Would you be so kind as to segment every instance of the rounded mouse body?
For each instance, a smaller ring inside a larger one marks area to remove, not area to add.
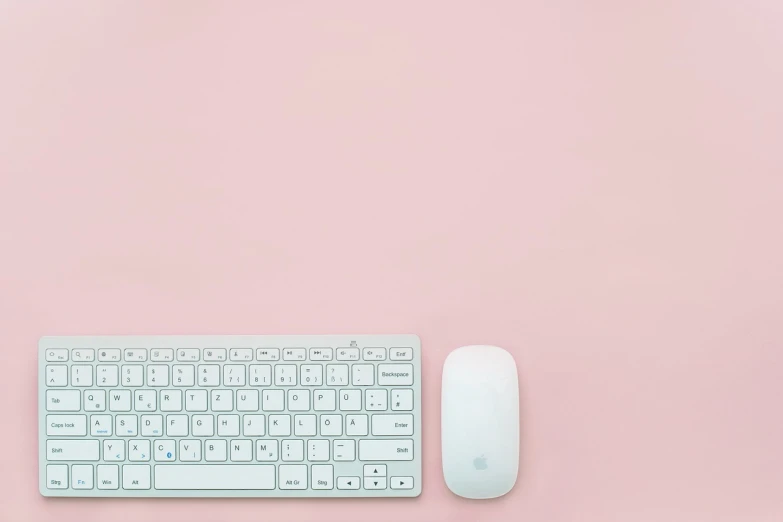
[[[499,347],[474,345],[456,349],[447,357],[443,368],[441,409],[442,421],[442,454],[444,478],[451,491],[460,496],[475,499],[486,499],[502,496],[512,489],[516,481],[519,464],[519,394],[518,377],[515,360],[511,354]]]

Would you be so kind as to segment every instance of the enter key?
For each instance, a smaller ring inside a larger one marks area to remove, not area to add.
[[[371,417],[372,435],[377,436],[389,435],[396,436],[413,435],[413,415],[409,414],[376,414]]]

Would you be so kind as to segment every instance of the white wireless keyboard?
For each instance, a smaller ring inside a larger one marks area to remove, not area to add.
[[[416,335],[326,336],[155,336],[43,337],[39,343],[39,488],[43,496],[72,497],[413,497],[421,494],[421,384],[420,341]]]

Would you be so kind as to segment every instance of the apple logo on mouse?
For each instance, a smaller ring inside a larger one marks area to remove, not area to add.
[[[486,470],[488,467],[487,462],[487,458],[482,455],[478,457],[477,457],[473,460],[473,464],[476,470]]]

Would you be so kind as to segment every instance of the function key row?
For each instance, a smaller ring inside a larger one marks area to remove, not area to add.
[[[369,347],[361,349],[355,347],[337,348],[300,348],[229,348],[175,348],[128,348],[124,349],[114,348],[97,349],[87,348],[76,348],[72,349],[60,348],[46,350],[46,362],[65,362],[69,360],[76,362],[92,362],[96,360],[103,362],[144,362],[149,360],[155,362],[171,362],[175,360],[181,362],[210,361],[218,362],[227,361],[241,362],[260,361],[329,361],[334,359],[340,361],[383,361],[388,359],[394,361],[409,361],[413,359],[413,349],[408,347],[391,348],[379,347]]]

